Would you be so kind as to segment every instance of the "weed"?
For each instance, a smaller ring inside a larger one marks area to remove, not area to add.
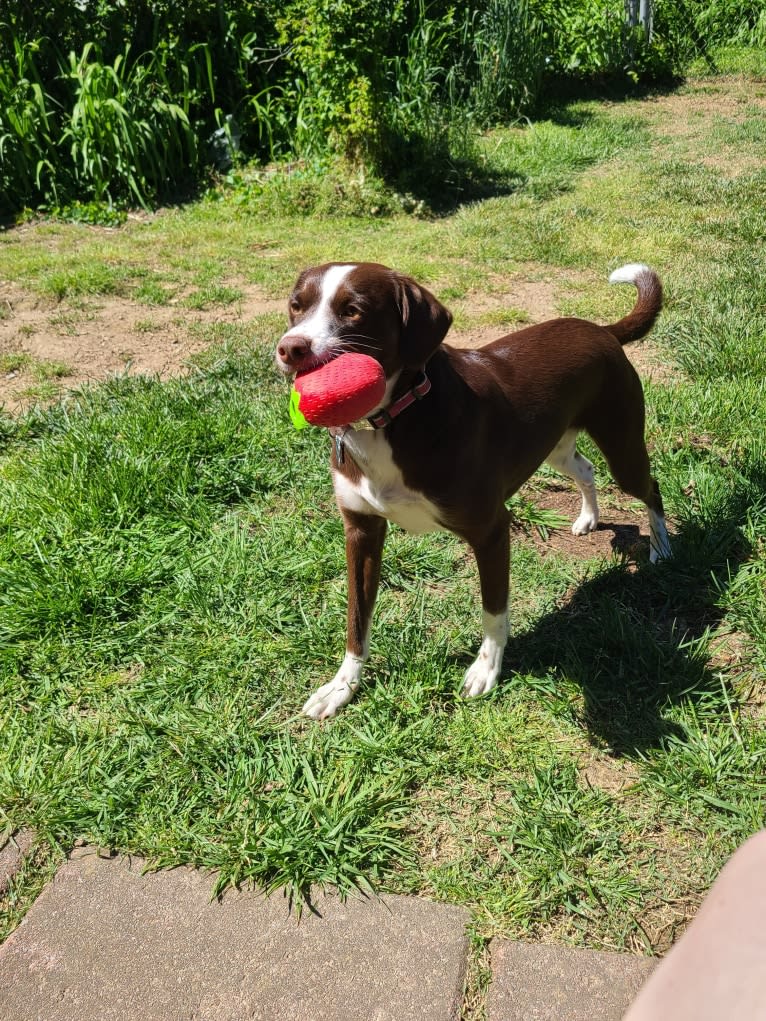
[[[530,318],[528,313],[522,309],[511,307],[502,308],[482,313],[477,317],[477,321],[480,325],[495,326],[503,328],[513,325],[525,324],[529,322]]]
[[[84,223],[108,227],[116,227],[124,224],[127,218],[127,214],[124,210],[116,208],[108,202],[95,200],[91,202],[75,201],[61,207],[53,207],[50,214],[66,222]]]
[[[113,266],[91,263],[79,267],[63,268],[55,270],[46,276],[40,287],[43,293],[59,301],[65,298],[71,299],[83,296],[118,294],[123,288],[121,278]]]
[[[162,332],[166,329],[166,325],[154,319],[141,319],[135,321],[133,328],[140,333],[147,333]]]
[[[168,305],[173,293],[172,289],[165,283],[160,280],[148,278],[150,279],[143,279],[134,290],[133,295],[137,301],[143,304],[160,307]]]
[[[5,374],[16,373],[25,369],[29,364],[31,360],[29,355],[22,353],[12,353],[0,355],[0,374]]]
[[[30,354],[18,352],[0,355],[0,374],[13,374],[23,372],[31,374],[34,379],[41,383],[61,378],[70,374],[72,370],[63,363],[33,358]]]
[[[182,303],[185,307],[200,310],[209,308],[216,305],[230,305],[242,300],[242,292],[238,289],[218,284],[211,284],[194,292],[186,297]]]

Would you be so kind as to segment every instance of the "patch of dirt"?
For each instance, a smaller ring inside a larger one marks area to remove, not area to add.
[[[524,533],[543,555],[550,552],[561,552],[573,559],[587,560],[602,557],[609,558],[616,555],[627,558],[631,566],[647,559],[649,548],[648,524],[645,509],[635,507],[635,502],[614,489],[605,487],[597,489],[601,514],[601,521],[595,531],[583,536],[574,536],[571,531],[571,524],[580,513],[581,499],[575,485],[562,482],[539,487],[536,483],[522,488],[521,494],[534,502],[539,508],[555,512],[566,520],[567,524],[560,528],[550,530],[547,538],[543,538],[535,528]]]
[[[576,285],[576,280],[585,275],[570,273],[551,273],[549,268],[531,265],[509,278],[495,278],[491,281],[492,289],[481,295],[473,295],[468,303],[454,302],[454,311],[475,319],[512,309],[523,315],[523,320],[516,324],[480,324],[453,327],[447,340],[456,347],[476,348],[527,325],[543,322],[561,315],[558,304],[560,293]]]
[[[650,338],[628,344],[624,349],[627,356],[643,381],[649,380],[655,383],[677,383],[682,377],[682,373],[666,361],[658,345]]]
[[[698,134],[697,127],[705,121],[715,117],[743,124],[748,107],[760,107],[766,111],[766,87],[755,88],[751,79],[724,77],[704,80],[676,92],[648,97],[645,101],[647,110],[656,109],[662,132],[675,137],[693,136]]]
[[[626,790],[638,782],[640,776],[638,768],[631,760],[607,756],[593,751],[589,759],[579,764],[579,772],[584,781],[589,787],[612,794],[618,794]]]
[[[718,120],[741,126],[745,123],[748,111],[757,108],[766,113],[766,88],[756,88],[751,80],[732,78],[709,80],[678,92],[646,99],[646,110],[656,112],[654,119],[657,133],[666,137],[695,140],[708,135],[712,120]],[[727,146],[724,152],[705,155],[700,161],[703,165],[721,170],[728,179],[761,169],[763,163],[750,156],[739,154],[735,146]]]
[[[688,894],[666,899],[659,897],[643,906],[636,915],[635,919],[643,935],[643,940],[635,934],[631,935],[630,948],[633,952],[643,954],[649,946],[658,957],[664,957],[684,933],[697,914],[704,898],[704,891],[700,892],[693,891]]]
[[[752,641],[747,634],[735,630],[720,632],[711,639],[709,666],[713,669],[739,674],[752,664]]]
[[[254,288],[240,287],[243,297],[232,304],[199,310],[184,307],[180,297],[161,307],[142,305],[126,298],[100,297],[79,307],[40,299],[7,281],[0,281],[0,358],[13,366],[0,376],[0,402],[10,411],[18,411],[32,403],[40,375],[50,379],[49,369],[54,365],[56,380],[67,388],[127,371],[167,378],[185,371],[190,356],[207,346],[194,332],[194,326],[228,322],[246,322],[261,314],[284,311],[285,301],[266,298]],[[29,356],[16,367],[7,356]]]

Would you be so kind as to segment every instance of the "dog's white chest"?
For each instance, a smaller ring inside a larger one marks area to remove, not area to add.
[[[352,457],[362,473],[355,483],[339,472],[333,472],[333,482],[337,501],[342,508],[359,513],[380,515],[410,532],[418,534],[442,529],[437,507],[422,495],[404,485],[401,473],[393,460],[390,447],[382,432],[365,430],[359,431],[349,430],[344,437],[346,455]]]

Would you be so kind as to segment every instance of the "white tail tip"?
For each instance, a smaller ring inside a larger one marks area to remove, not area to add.
[[[635,284],[642,275],[651,271],[647,265],[638,263],[632,263],[623,266],[612,272],[609,278],[609,282],[613,284],[628,283]]]

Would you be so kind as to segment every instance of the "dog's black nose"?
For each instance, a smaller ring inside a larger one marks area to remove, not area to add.
[[[277,354],[283,363],[292,368],[299,368],[311,352],[311,347],[310,342],[307,338],[299,336],[289,336],[285,335],[280,341],[277,348]]]

